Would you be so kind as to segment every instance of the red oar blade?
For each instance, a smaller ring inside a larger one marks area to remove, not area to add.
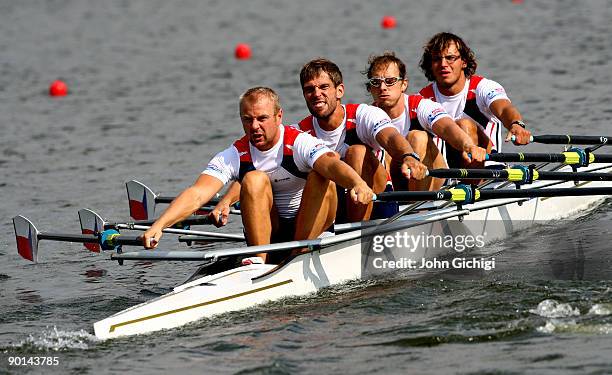
[[[39,232],[30,220],[23,216],[19,215],[13,218],[13,220],[17,245],[19,255],[25,259],[37,263],[38,243],[38,236]]]
[[[81,226],[81,230],[82,234],[92,234],[96,235],[104,231],[105,221],[98,214],[91,210],[87,209],[80,209],[78,213]],[[101,249],[100,245],[96,243],[84,243],[84,245],[89,251],[99,253]]]
[[[156,203],[155,201],[156,195],[150,188],[136,180],[131,180],[126,183],[126,187],[129,201],[130,215],[134,220],[147,220],[155,218],[155,207]]]

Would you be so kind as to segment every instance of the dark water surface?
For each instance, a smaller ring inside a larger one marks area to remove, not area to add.
[[[286,123],[295,122],[306,114],[297,76],[302,63],[321,55],[338,62],[345,76],[348,102],[368,101],[361,77],[368,55],[394,49],[407,64],[412,92],[427,83],[417,67],[421,45],[436,32],[447,30],[462,34],[478,55],[480,73],[503,84],[535,133],[611,134],[612,100],[612,1],[466,1],[395,2],[391,1],[68,1],[0,1],[0,247],[0,373],[363,373],[540,374],[581,373],[604,374],[612,372],[611,201],[605,203],[580,219],[537,227],[488,248],[497,258],[496,270],[482,274],[443,273],[415,281],[399,275],[337,286],[305,298],[294,298],[211,319],[177,330],[99,343],[92,335],[94,321],[170,290],[193,270],[193,264],[130,263],[121,267],[71,244],[42,242],[39,265],[29,264],[17,256],[11,218],[19,213],[31,218],[42,231],[77,232],[77,209],[91,207],[107,218],[128,218],[123,182],[135,178],[162,192],[176,193],[192,182],[214,154],[242,134],[237,114],[237,98],[247,87],[266,84],[278,90],[284,106]],[[6,357],[10,356],[58,355],[58,367],[9,367]],[[69,83],[70,95],[58,100],[46,96],[47,85],[58,77]],[[253,59],[239,62],[233,58],[234,45],[240,41],[252,44]],[[382,31],[378,24],[384,14],[396,15],[399,27]],[[227,231],[239,232],[240,225],[235,221]],[[558,150],[550,145],[537,150]]]

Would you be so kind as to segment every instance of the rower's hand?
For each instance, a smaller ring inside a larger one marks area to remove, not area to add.
[[[148,249],[152,249],[156,247],[158,243],[162,236],[162,230],[152,226],[151,228],[144,232],[144,233],[141,238],[142,238],[143,246]]]
[[[363,181],[353,187],[350,191],[350,197],[354,203],[359,203],[365,205],[369,204],[372,200],[374,193],[370,187]]]
[[[414,158],[410,156],[405,156],[402,163],[401,167],[401,171],[404,176],[408,179],[413,178],[417,180],[420,180],[426,177],[427,167],[419,161]]]
[[[465,161],[469,163],[473,161],[481,162],[485,161],[485,160],[487,153],[486,149],[483,148],[475,145],[471,145],[466,147],[466,149],[462,152],[462,156]]]
[[[511,141],[514,135],[513,143],[516,145],[525,145],[529,143],[531,136],[531,132],[517,124],[513,124],[506,137],[505,142]]]
[[[229,215],[230,209],[229,205],[220,202],[220,203],[216,205],[214,209],[209,213],[209,218],[211,219],[213,226],[220,227],[225,226],[228,222]]]

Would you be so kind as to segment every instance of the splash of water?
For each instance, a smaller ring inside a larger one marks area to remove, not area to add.
[[[575,316],[579,316],[580,312],[577,308],[573,308],[570,304],[563,303],[559,303],[557,300],[548,299],[539,303],[536,309],[528,310],[532,313],[543,317],[550,318],[561,318]]]
[[[85,350],[89,349],[89,345],[99,340],[93,335],[83,330],[75,331],[68,331],[58,330],[55,325],[52,329],[48,328],[44,330],[40,336],[35,336],[30,334],[28,338],[15,345],[16,348],[31,348],[41,350],[50,350],[57,351],[74,349]]]

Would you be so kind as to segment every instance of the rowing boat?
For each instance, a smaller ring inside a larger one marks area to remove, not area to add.
[[[598,147],[584,150],[571,149],[559,154],[490,154],[491,160],[507,162],[545,162],[539,166],[519,166],[500,171],[482,170],[430,170],[431,177],[448,178],[481,178],[492,179],[479,188],[460,185],[443,190],[430,192],[387,192],[379,194],[377,201],[416,201],[389,219],[336,225],[336,234],[315,239],[248,247],[227,248],[199,251],[137,251],[123,252],[122,245],[141,245],[141,238],[119,234],[118,229],[146,230],[154,214],[156,204],[170,202],[173,198],[159,195],[137,181],[127,182],[132,217],[140,221],[128,223],[108,223],[93,211],[85,209],[79,211],[82,235],[39,232],[29,219],[19,215],[13,219],[19,255],[31,261],[38,261],[38,240],[81,242],[91,251],[112,250],[111,258],[122,264],[127,260],[170,260],[207,262],[184,282],[169,293],[119,312],[94,324],[96,337],[103,339],[146,333],[178,327],[208,317],[287,297],[306,295],[326,287],[351,280],[375,277],[403,267],[408,278],[422,274],[419,265],[438,261],[441,269],[461,268],[469,262],[469,251],[508,237],[523,229],[552,220],[572,217],[585,212],[612,194],[612,155],[592,154],[594,150],[609,143],[610,137],[540,136],[538,142],[564,144],[576,139]],[[230,260],[259,253],[293,250],[300,249],[299,254],[279,264],[251,264],[230,267]],[[164,229],[167,233],[188,234],[190,241],[204,237],[242,242],[243,235],[196,231],[173,227]],[[209,221],[203,216],[193,216],[185,220],[183,224],[202,224]],[[550,163],[566,164],[546,171],[542,169]],[[480,264],[492,264],[482,258]],[[459,267],[453,262],[459,258]]]
[[[325,287],[355,279],[374,277],[396,269],[401,264],[421,264],[424,259],[443,259],[450,256],[465,256],[456,249],[456,243],[449,244],[438,242],[424,246],[404,246],[398,241],[375,252],[372,245],[377,239],[392,238],[423,238],[470,236],[483,238],[484,244],[508,237],[517,231],[538,223],[573,216],[586,211],[609,195],[589,195],[582,196],[503,198],[460,205],[432,204],[428,210],[403,216],[392,222],[367,227],[362,226],[348,232],[314,240],[269,245],[238,249],[223,249],[202,253],[201,260],[216,259],[236,254],[246,254],[295,248],[307,248],[305,252],[280,265],[251,264],[200,277],[196,274],[167,294],[117,313],[93,324],[97,338],[105,339],[175,328],[214,315],[246,308],[285,297],[306,295]],[[611,187],[606,181],[587,181],[577,185],[571,181],[536,181],[530,187],[536,189]],[[169,255],[163,252],[127,252],[111,256],[118,260],[163,258]],[[578,168],[580,172],[612,172],[612,164],[595,163],[583,168]],[[183,257],[180,251],[173,251],[175,259],[193,259],[192,251]],[[492,183],[482,191],[498,189],[503,183]],[[571,172],[570,167],[563,167],[560,172]]]

